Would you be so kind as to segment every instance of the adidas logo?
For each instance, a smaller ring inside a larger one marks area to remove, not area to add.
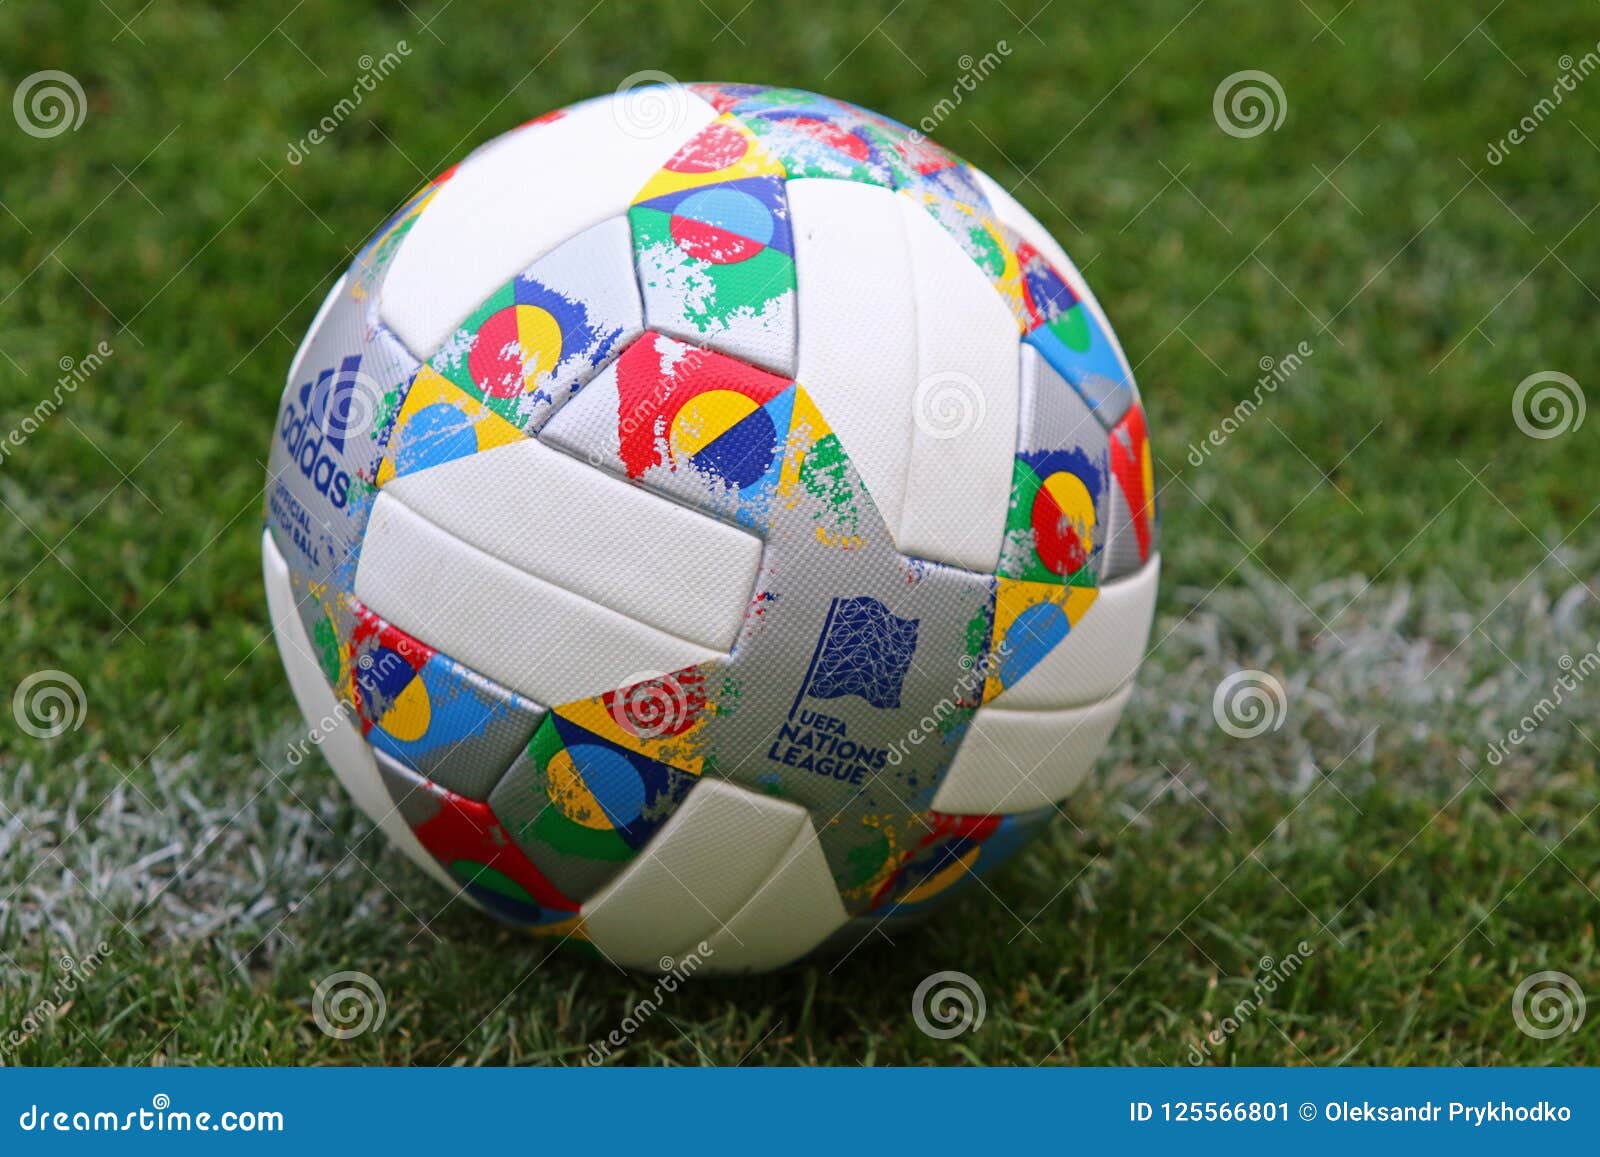
[[[284,407],[278,432],[298,469],[336,509],[345,509],[352,476],[342,463],[347,438],[364,432],[358,427],[373,400],[359,395],[361,355],[345,357],[337,368],[323,369],[317,378],[302,385],[297,393],[298,407],[292,402]]]

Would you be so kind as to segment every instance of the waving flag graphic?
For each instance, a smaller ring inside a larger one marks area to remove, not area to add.
[[[866,596],[833,599],[823,626],[814,655],[791,714],[805,696],[824,699],[856,695],[878,708],[899,708],[901,688],[916,648],[919,620],[900,618],[889,611],[882,601]]]

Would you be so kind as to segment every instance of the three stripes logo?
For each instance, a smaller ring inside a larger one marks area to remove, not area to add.
[[[361,354],[345,357],[337,367],[324,368],[317,377],[299,386],[297,402],[285,406],[279,433],[299,471],[337,509],[345,508],[352,475],[343,463],[347,444],[371,431],[381,398],[375,383],[360,371]]]

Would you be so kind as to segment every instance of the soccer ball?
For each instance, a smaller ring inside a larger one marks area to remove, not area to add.
[[[265,580],[278,646],[312,737],[360,808],[424,870],[496,917],[537,934],[586,944],[622,966],[656,970],[694,954],[699,971],[762,971],[922,915],[1017,852],[1088,773],[1120,715],[1149,635],[1159,562],[1146,420],[1124,355],[1082,277],[1047,231],[992,179],[905,126],[851,105],[805,92],[745,85],[637,86],[540,117],[486,144],[404,203],[332,288],[292,363],[271,455],[263,543]]]

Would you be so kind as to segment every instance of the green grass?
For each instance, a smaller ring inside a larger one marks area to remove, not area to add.
[[[578,1063],[651,985],[502,931],[444,895],[370,833],[318,761],[286,762],[300,725],[265,624],[257,558],[263,461],[288,359],[329,283],[372,228],[421,181],[494,133],[652,68],[686,79],[756,80],[824,90],[916,123],[997,40],[1011,53],[936,134],[1018,192],[1086,269],[1135,363],[1153,422],[1167,551],[1155,649],[1100,771],[1038,846],[930,928],[772,977],[700,984],[674,994],[616,1057],[621,1063],[1177,1063],[1248,994],[1262,961],[1310,947],[1308,961],[1212,1053],[1220,1064],[1596,1063],[1600,1018],[1550,1041],[1517,1030],[1511,993],[1529,973],[1557,969],[1600,996],[1597,686],[1586,686],[1497,766],[1485,752],[1600,636],[1595,420],[1550,441],[1523,437],[1512,422],[1512,390],[1537,370],[1574,374],[1592,400],[1600,237],[1600,80],[1586,80],[1499,166],[1484,157],[1596,40],[1593,4],[1489,5],[1047,4],[1024,4],[675,3],[319,4],[282,12],[168,0],[98,2],[13,2],[0,7],[0,80],[6,93],[41,68],[70,71],[88,96],[82,128],[47,140],[0,128],[0,433],[18,428],[62,371],[105,340],[114,354],[0,465],[0,693],[42,668],[67,670],[85,687],[85,725],[50,742],[0,728],[0,1047],[60,979],[60,957],[111,951],[59,1012],[4,1060],[25,1063]],[[1240,666],[1270,670],[1288,689],[1285,726],[1251,741],[1227,737],[1210,713],[1216,683]],[[381,1030],[338,1042],[312,1023],[311,986],[345,968],[379,977],[389,1005]],[[986,992],[987,1022],[950,1042],[927,1038],[910,1019],[912,990],[939,969],[966,971]],[[1288,98],[1282,127],[1248,140],[1223,134],[1211,114],[1216,85],[1244,68],[1271,72]],[[1286,385],[1198,467],[1187,456],[1276,359],[1304,340],[1315,352]],[[304,164],[284,156],[380,56],[404,38],[411,56]]]

